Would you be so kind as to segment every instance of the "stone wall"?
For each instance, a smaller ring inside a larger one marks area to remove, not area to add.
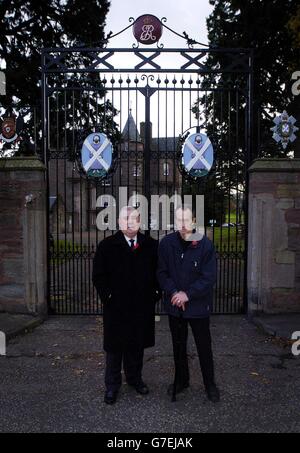
[[[250,185],[249,190],[249,215],[248,278],[248,304],[250,313],[263,312],[267,313],[300,312],[300,159],[256,159],[249,170]]]
[[[12,313],[23,313],[41,315],[45,315],[47,311],[47,267],[46,244],[46,170],[43,164],[35,157],[21,157],[0,159],[0,311]]]

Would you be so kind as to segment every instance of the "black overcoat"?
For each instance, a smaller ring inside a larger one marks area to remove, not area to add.
[[[155,342],[155,304],[160,297],[158,284],[156,278],[158,241],[139,233],[137,238],[138,246],[135,250],[131,250],[122,232],[120,231],[99,243],[94,259],[93,268],[93,282],[103,304],[104,342],[104,350],[108,352],[115,352],[138,348],[145,348],[153,346]]]

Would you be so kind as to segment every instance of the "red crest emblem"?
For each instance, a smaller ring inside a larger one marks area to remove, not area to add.
[[[12,117],[8,117],[4,118],[2,123],[0,139],[1,139],[6,142],[10,142],[14,141],[17,137],[16,128],[16,117],[14,116],[10,116]]]
[[[155,16],[150,14],[146,14],[139,17],[135,22],[133,28],[133,32],[134,36],[138,42],[146,45],[150,45],[158,42],[162,35],[162,24],[160,20]]]

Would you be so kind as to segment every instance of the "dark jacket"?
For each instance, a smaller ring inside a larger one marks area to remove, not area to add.
[[[151,238],[147,238],[142,234],[138,232],[138,248],[132,252],[122,232],[117,232],[116,234],[105,239],[99,244],[94,258],[93,275],[93,282],[103,304],[104,342],[104,350],[108,352],[121,351],[139,347],[146,348],[154,345],[155,304],[159,297],[159,287],[156,279],[158,242]]]
[[[157,276],[161,288],[164,292],[164,304],[166,312],[171,315],[178,316],[182,313],[184,318],[204,318],[209,316],[212,310],[213,302],[213,287],[216,281],[216,257],[213,244],[205,235],[199,242],[189,244],[185,252],[178,232],[167,235],[161,241],[159,247],[159,256]],[[189,299],[185,306],[185,312],[171,304],[172,295],[178,291],[182,291],[186,292]]]

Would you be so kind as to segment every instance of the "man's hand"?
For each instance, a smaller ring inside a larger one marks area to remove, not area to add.
[[[171,300],[172,305],[175,305],[181,308],[182,308],[183,311],[185,311],[185,305],[187,301],[188,303],[188,297],[186,293],[182,291],[181,291],[174,294]]]

